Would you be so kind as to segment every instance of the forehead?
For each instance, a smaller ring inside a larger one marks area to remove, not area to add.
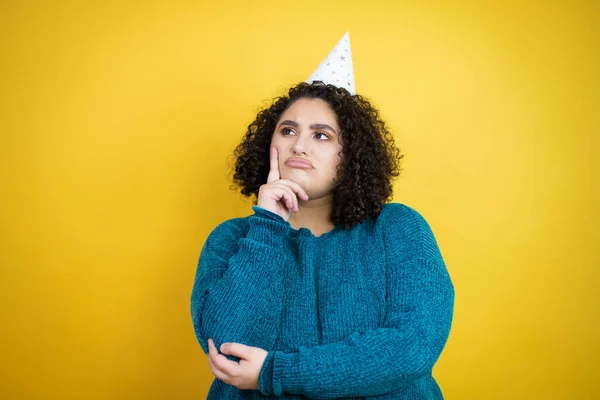
[[[301,98],[292,103],[284,113],[282,113],[279,120],[290,119],[300,123],[304,122],[309,123],[323,123],[328,124],[337,129],[337,116],[329,104],[324,100],[317,98],[311,99],[305,98]]]

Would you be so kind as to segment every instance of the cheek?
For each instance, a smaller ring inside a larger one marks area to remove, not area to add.
[[[342,162],[342,156],[343,156],[341,147],[335,150],[332,155],[332,164],[336,169]]]
[[[342,161],[342,159],[340,155],[340,151],[337,151],[332,154],[330,158],[331,162],[330,163],[330,169],[329,167],[332,177],[334,180],[337,176],[337,170]]]
[[[270,147],[277,146],[278,142],[277,137],[276,135],[273,135],[271,139],[271,140],[270,144],[272,146]]]

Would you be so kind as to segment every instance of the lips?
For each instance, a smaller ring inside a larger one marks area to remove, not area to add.
[[[285,163],[287,166],[295,168],[309,169],[313,169],[314,168],[312,164],[307,160],[301,158],[295,157],[293,157],[288,159]]]

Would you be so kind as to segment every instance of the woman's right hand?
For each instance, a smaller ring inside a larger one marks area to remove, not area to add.
[[[262,185],[259,189],[257,206],[263,208],[279,215],[287,222],[292,212],[299,212],[299,198],[305,201],[308,200],[308,195],[301,186],[291,180],[280,179],[280,175],[278,157],[278,149],[272,146],[270,154],[270,171],[267,179],[267,183]]]

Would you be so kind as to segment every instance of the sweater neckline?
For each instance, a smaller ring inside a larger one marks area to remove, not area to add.
[[[342,229],[342,225],[336,225],[331,231],[326,232],[319,236],[315,236],[309,228],[304,227],[298,228],[300,229],[295,229],[289,226],[289,232],[291,237],[297,238],[299,237],[315,239],[316,240],[323,240],[329,238]]]

